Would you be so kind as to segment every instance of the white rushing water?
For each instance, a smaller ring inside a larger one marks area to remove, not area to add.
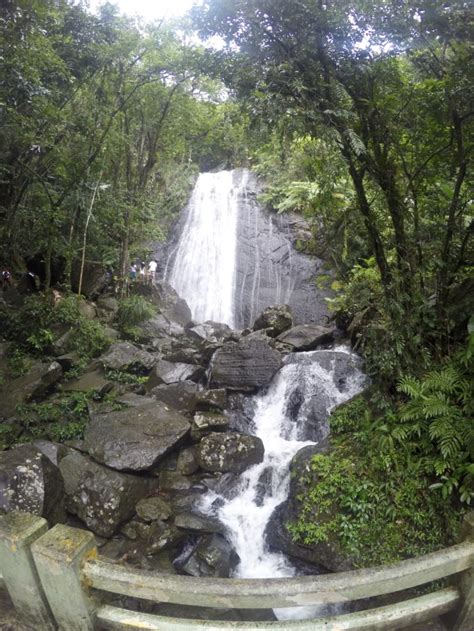
[[[261,578],[294,575],[294,569],[284,555],[269,551],[265,543],[265,530],[273,510],[287,498],[289,487],[289,464],[294,455],[305,446],[314,443],[303,439],[306,421],[311,414],[312,401],[324,401],[320,423],[324,424],[330,410],[335,406],[349,399],[362,390],[365,381],[358,356],[345,349],[340,348],[333,351],[322,350],[290,355],[274,379],[268,391],[255,397],[254,434],[263,440],[265,448],[265,456],[263,462],[246,470],[240,477],[238,494],[231,499],[219,498],[217,516],[226,525],[231,542],[241,559],[235,575],[242,578]],[[219,497],[211,491],[205,498],[205,509],[212,512],[212,506]],[[291,413],[289,403],[296,391],[302,403],[298,410]]]
[[[199,322],[210,320],[234,326],[234,312],[233,305],[235,286],[235,264],[237,241],[238,199],[246,185],[245,171],[243,177],[234,183],[232,171],[222,171],[215,173],[202,173],[198,178],[188,207],[186,221],[174,257],[174,263],[169,276],[169,281],[181,297],[186,300],[191,310],[193,319]]]
[[[266,451],[263,462],[248,469],[240,477],[238,493],[230,499],[209,492],[204,499],[201,508],[210,513],[214,513],[227,528],[229,538],[240,558],[235,575],[242,578],[256,578],[292,576],[296,571],[285,555],[270,551],[265,542],[265,531],[269,520],[275,508],[287,498],[289,487],[289,464],[294,455],[305,446],[314,443],[304,439],[308,421],[317,411],[318,423],[327,427],[327,417],[333,407],[349,399],[363,389],[366,379],[361,370],[359,357],[341,346],[333,351],[321,350],[289,355],[265,394],[255,395],[254,434],[262,439]],[[295,397],[299,403],[294,406]]]

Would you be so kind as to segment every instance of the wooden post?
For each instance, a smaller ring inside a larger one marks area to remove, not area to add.
[[[59,629],[66,631],[94,631],[95,604],[82,577],[82,564],[97,555],[97,549],[94,535],[90,532],[58,524],[35,542],[32,547],[32,552],[45,594]]]
[[[14,511],[0,517],[0,568],[9,594],[17,614],[24,622],[41,631],[50,631],[56,629],[53,617],[44,594],[31,551],[31,544],[48,530],[48,525],[45,519],[29,513]]]
[[[452,631],[472,631],[474,628],[474,566],[465,571],[462,575],[459,587],[462,598],[462,605],[459,613],[452,626]],[[474,542],[474,511],[465,515],[461,531],[461,536],[464,541]]]

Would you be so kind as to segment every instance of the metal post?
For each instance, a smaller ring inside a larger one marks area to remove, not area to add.
[[[59,629],[66,631],[93,631],[96,605],[88,592],[87,586],[83,582],[81,573],[83,563],[97,555],[97,549],[94,535],[90,532],[58,524],[50,530],[33,544],[32,552],[45,594]]]
[[[0,517],[0,568],[9,594],[15,608],[16,613],[24,622],[41,631],[51,631],[57,628],[42,588],[31,551],[31,544],[48,530],[48,525],[45,519],[32,514],[14,511]]]

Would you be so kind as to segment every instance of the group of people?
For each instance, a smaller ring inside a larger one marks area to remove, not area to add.
[[[152,259],[147,263],[144,261],[138,261],[131,264],[130,269],[129,275],[131,283],[138,282],[144,284],[153,284],[156,278],[156,272],[158,264],[156,260]]]

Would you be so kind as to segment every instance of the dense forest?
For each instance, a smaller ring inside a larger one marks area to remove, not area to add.
[[[57,323],[79,321],[77,299],[87,264],[113,271],[118,296],[122,301],[122,331],[133,338],[133,325],[147,305],[127,298],[127,278],[131,259],[147,256],[152,243],[165,240],[200,171],[246,166],[255,170],[266,184],[260,201],[275,213],[298,212],[311,228],[311,238],[298,244],[304,252],[325,259],[329,272],[316,280],[332,289],[331,316],[363,357],[373,384],[366,393],[338,409],[331,418],[333,451],[314,457],[299,520],[288,526],[295,539],[308,545],[335,536],[360,566],[428,551],[453,539],[461,516],[474,496],[473,372],[474,368],[473,191],[474,15],[471,3],[460,0],[345,0],[329,3],[318,0],[206,0],[180,21],[145,24],[126,18],[109,2],[94,16],[83,2],[68,0],[6,0],[1,13],[0,150],[0,265],[18,279],[29,269],[39,276],[42,290],[12,309],[1,303],[2,335],[8,345],[3,380],[20,375],[30,357],[46,355]],[[82,349],[84,365],[107,345],[98,323],[85,322],[77,328],[76,350]],[[75,400],[73,412],[65,404],[58,414],[71,414],[70,431],[56,431],[55,439],[81,436],[81,401]],[[39,436],[51,410],[37,405],[35,420],[25,411],[24,426]],[[6,427],[0,434],[6,448],[19,438]],[[53,308],[52,289],[66,296],[59,311]]]

